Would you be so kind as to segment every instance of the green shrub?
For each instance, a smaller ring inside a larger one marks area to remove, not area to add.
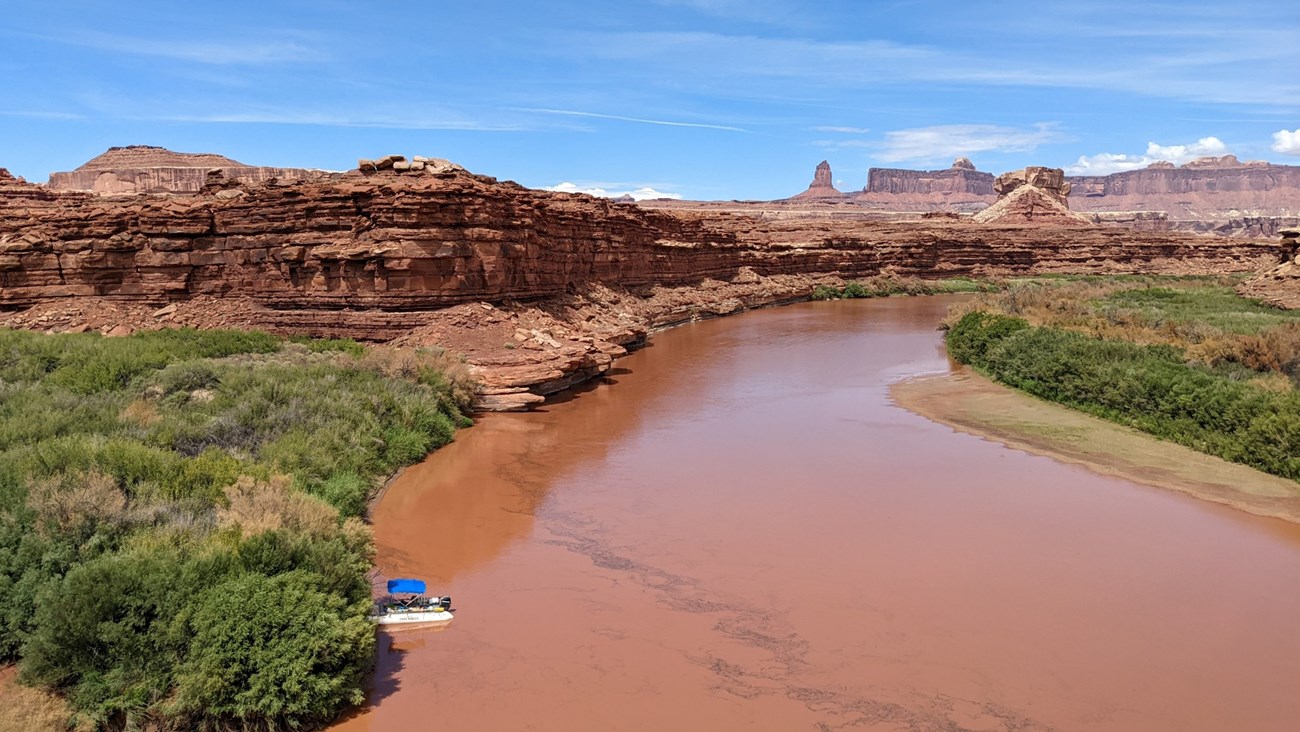
[[[174,706],[180,715],[236,724],[248,728],[303,726],[328,721],[341,707],[363,702],[362,684],[374,651],[374,630],[361,613],[338,595],[320,591],[318,576],[297,571],[270,577],[258,574],[241,575],[205,592],[186,623],[192,637],[185,659],[178,667]]]
[[[23,680],[63,692],[84,720],[105,728],[279,728],[316,725],[358,700],[372,656],[374,631],[366,619],[373,548],[369,533],[357,518],[384,477],[451,440],[472,394],[472,379],[462,363],[446,354],[387,350],[377,355],[348,340],[310,341],[285,349],[281,340],[262,333],[172,330],[109,339],[92,334],[49,336],[0,329],[0,662],[20,660]]]
[[[975,311],[965,314],[948,332],[949,353],[960,362],[970,364],[999,381],[1041,397],[1143,430],[1151,434],[1286,478],[1300,479],[1300,393],[1267,391],[1206,367],[1186,364],[1180,349],[1165,345],[1144,345],[1093,338],[1076,332],[1029,325],[1021,319]]]

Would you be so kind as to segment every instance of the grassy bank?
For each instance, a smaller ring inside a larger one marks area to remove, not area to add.
[[[174,729],[309,726],[331,719],[343,706],[360,703],[375,636],[367,620],[372,540],[359,515],[384,477],[450,440],[471,395],[468,376],[459,364],[439,354],[364,349],[350,341],[289,342],[261,333],[173,330],[116,338],[0,331],[0,661],[20,661],[21,681],[62,693],[83,721],[101,727]]]
[[[947,338],[949,354],[999,381],[1042,398],[1129,426],[1200,451],[1293,480],[1300,480],[1300,372],[1300,314],[1271,309],[1234,296],[1225,283],[1203,280],[1058,281],[1021,283],[1000,294],[982,296],[962,305],[953,313]]]
[[[956,278],[940,280],[927,280],[911,277],[900,277],[883,275],[858,281],[848,282],[842,287],[823,285],[815,287],[812,296],[812,300],[853,299],[883,297],[898,295],[927,295],[984,292],[991,292],[1002,289],[1002,285],[991,281]]]

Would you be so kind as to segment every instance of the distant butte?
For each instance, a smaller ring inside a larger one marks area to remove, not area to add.
[[[99,171],[131,168],[186,167],[254,167],[236,161],[224,156],[210,153],[187,153],[173,151],[163,147],[143,145],[131,145],[129,146],[112,147],[78,167],[76,171]]]
[[[1171,228],[1237,236],[1275,236],[1280,228],[1300,225],[1300,166],[1277,165],[1264,161],[1240,161],[1235,155],[1199,158],[1180,165],[1158,160],[1143,168],[1100,176],[1064,176],[1069,185],[1068,204],[1074,215],[1087,214],[1096,220],[1151,229]],[[979,171],[969,158],[959,157],[945,170],[916,170],[896,168],[870,168],[866,187],[859,192],[841,193],[831,183],[830,165],[825,161],[818,165],[813,181],[807,190],[784,201],[792,206],[847,202],[869,211],[896,214],[919,214],[928,212],[977,213],[999,202],[993,174]],[[690,202],[668,207],[691,206]]]
[[[968,212],[979,210],[993,203],[997,199],[993,187],[994,176],[986,172],[980,172],[968,158],[958,157],[948,169],[927,171],[886,168],[870,168],[867,185],[861,192],[853,194],[854,201],[874,208],[913,211],[942,210]]]
[[[196,193],[203,189],[209,171],[220,170],[227,180],[250,183],[272,180],[314,180],[326,175],[323,171],[295,168],[284,168],[251,166],[217,154],[176,152],[162,147],[142,145],[132,145],[111,148],[70,172],[55,172],[50,175],[48,186],[53,191],[84,191],[107,195],[146,193]]]
[[[794,200],[820,198],[841,198],[845,195],[834,187],[831,168],[828,161],[823,160],[815,169],[814,178],[807,190],[791,198]]]

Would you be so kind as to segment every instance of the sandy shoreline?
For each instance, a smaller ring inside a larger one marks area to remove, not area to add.
[[[899,381],[889,391],[896,404],[936,422],[1025,451],[1084,466],[1097,473],[1180,492],[1255,514],[1300,524],[1300,484],[1248,468],[1113,423],[1029,396],[995,383],[965,367],[956,374]]]

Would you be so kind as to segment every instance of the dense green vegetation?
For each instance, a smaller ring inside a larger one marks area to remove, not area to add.
[[[977,311],[1007,315],[1026,320],[1029,324],[1074,331],[1100,339],[1150,345],[1168,345],[1177,349],[1188,363],[1213,367],[1216,372],[1284,392],[1300,386],[1300,312],[1277,309],[1237,296],[1231,287],[1234,281],[1220,278],[1126,276],[1107,278],[1038,278],[1012,281],[1003,292],[978,295],[952,308],[947,323],[955,323],[964,313]]]
[[[52,336],[0,329],[0,661],[21,660],[22,680],[63,693],[82,720],[101,728],[224,729],[308,727],[332,718],[344,705],[360,703],[375,638],[367,619],[372,541],[359,517],[372,490],[390,473],[452,439],[472,392],[464,369],[440,354],[363,349],[351,340],[289,342],[261,333],[173,330],[109,339],[90,334]]]
[[[939,280],[925,280],[917,278],[900,278],[886,275],[848,283],[843,287],[819,285],[813,289],[812,300],[853,299],[883,297],[895,295],[926,295],[971,292],[988,292],[998,289],[997,285],[990,282],[959,278]]]
[[[949,353],[960,362],[970,364],[993,378],[1037,396],[1097,415],[1235,462],[1246,464],[1280,476],[1300,481],[1300,392],[1273,389],[1254,382],[1227,363],[1217,366],[1188,362],[1183,349],[1167,344],[1148,345],[1096,337],[1057,327],[1033,326],[1023,318],[972,310],[951,325],[947,338]]]
[[[1119,289],[1101,299],[1097,304],[1098,313],[1107,316],[1117,313],[1126,316],[1139,315],[1149,322],[1199,323],[1228,332],[1242,334],[1255,334],[1273,327],[1300,322],[1300,312],[1282,310],[1240,297],[1229,286],[1215,282],[1190,283],[1184,280],[1179,287],[1165,284],[1127,289]]]

